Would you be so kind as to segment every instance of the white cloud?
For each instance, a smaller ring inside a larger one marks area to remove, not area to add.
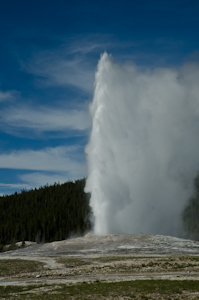
[[[7,130],[11,129],[15,131],[16,130],[25,128],[26,129],[34,130],[39,132],[46,131],[59,131],[74,130],[83,131],[89,128],[90,124],[90,119],[89,115],[86,110],[78,110],[76,109],[72,110],[68,110],[65,108],[54,109],[52,108],[44,108],[34,109],[30,107],[19,107],[15,107],[5,108],[0,112],[1,122],[1,126]]]
[[[19,189],[19,188],[23,189],[25,187],[23,183],[16,184],[10,183],[0,183],[0,187],[12,189]],[[0,195],[3,195],[2,192]]]
[[[79,179],[80,178],[84,177],[84,174],[81,175],[83,176],[72,178],[68,176],[70,175],[66,172],[58,173],[35,172],[31,173],[25,174],[19,176],[19,177],[24,183],[25,186],[27,182],[29,187],[30,186],[32,187],[30,188],[43,186],[47,184],[52,185],[56,182],[57,184],[58,182],[61,184],[69,180]]]
[[[14,95],[14,93],[10,91],[5,91],[7,92],[0,91],[0,102],[9,101],[13,99]]]
[[[37,83],[39,85],[42,87],[51,86],[71,86],[76,88],[90,95],[94,89],[93,85],[94,79],[95,64],[92,64],[91,60],[86,59],[84,52],[80,53],[74,52],[74,48],[69,51],[67,47],[63,50],[55,50],[54,52],[44,51],[37,54],[28,65],[23,65],[26,71],[39,77]],[[85,49],[81,51],[86,51]],[[92,48],[89,49],[92,50]]]
[[[62,40],[62,45],[57,49],[49,51],[39,51],[28,63],[22,63],[22,66],[26,71],[39,77],[37,82],[41,87],[52,86],[71,86],[76,88],[87,94],[92,95],[94,88],[94,74],[97,61],[99,59],[100,53],[107,49],[108,46],[113,48],[113,44],[108,37],[109,36],[94,35],[84,38],[80,36],[70,40]],[[115,43],[114,47],[116,47]]]
[[[51,57],[49,53],[49,57],[46,58],[42,56],[38,58],[36,63],[31,65],[28,71],[33,74],[39,76],[43,77],[42,84],[43,85],[44,83],[48,86],[56,85],[61,86],[72,86],[81,90],[89,94],[93,92],[94,73],[94,69],[90,65],[85,63],[81,58],[76,58],[69,60],[65,59],[61,57],[55,57],[57,58]]]
[[[15,151],[5,154],[0,154],[0,164],[1,168],[22,170],[18,176],[18,179],[14,182],[6,183],[0,182],[0,189],[5,192],[0,194],[1,195],[8,194],[25,189],[29,190],[33,188],[38,188],[47,184],[52,185],[56,182],[60,182],[61,184],[69,180],[75,180],[83,178],[86,176],[86,163],[84,158],[82,154],[83,150],[81,147],[75,146],[68,147],[64,146],[52,148],[45,148],[37,151],[31,150],[27,150]]]
[[[14,151],[10,153],[4,154],[0,154],[0,164],[1,168],[11,169],[44,171],[57,172],[66,172],[69,174],[68,178],[80,178],[83,176],[85,176],[86,170],[85,162],[80,160],[81,153],[79,152],[83,150],[79,147],[71,146],[72,147],[61,146],[59,147],[42,149],[37,151],[33,150],[26,150]]]
[[[24,189],[26,190],[30,190],[32,187],[32,186],[26,183],[22,183],[24,182],[20,183],[0,183],[0,189],[5,191],[0,193],[0,196],[9,195],[15,193],[17,191],[19,192]]]
[[[40,171],[28,173],[26,173],[18,175],[17,183],[0,183],[0,189],[4,191],[3,193],[0,193],[0,196],[7,195],[14,193],[15,191],[19,192],[24,189],[29,190],[42,187],[48,184],[50,187],[50,185],[54,185],[54,183],[58,183],[62,184],[68,181],[72,181],[80,179],[85,177],[85,172],[84,168],[80,167],[79,172],[70,172],[65,171],[59,172],[52,172]]]

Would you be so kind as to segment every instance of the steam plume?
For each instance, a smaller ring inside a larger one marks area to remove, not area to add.
[[[88,177],[85,190],[92,193],[90,202],[94,215],[94,230],[96,234],[123,233],[145,233],[175,235],[180,235],[181,225],[181,213],[192,192],[193,180],[199,168],[199,65],[194,63],[186,64],[179,69],[165,68],[158,68],[151,70],[140,71],[132,62],[121,65],[116,62],[105,52],[99,62],[95,79],[95,88],[94,97],[90,109],[93,120],[93,125],[89,143],[86,148],[88,159]]]

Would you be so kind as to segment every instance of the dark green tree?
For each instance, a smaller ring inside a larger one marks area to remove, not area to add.
[[[38,189],[28,191],[22,190],[21,193],[14,193],[13,195],[0,197],[0,245],[8,244],[19,241],[25,241],[27,240],[39,242],[49,242],[68,238],[71,234],[82,235],[92,227],[89,220],[89,215],[91,212],[89,204],[89,194],[84,193],[85,179],[84,179],[73,182],[70,181],[63,184],[59,184],[55,183],[52,187],[47,185]]]

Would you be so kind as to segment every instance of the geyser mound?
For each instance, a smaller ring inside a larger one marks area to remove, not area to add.
[[[187,201],[192,193],[193,178],[197,175],[199,159],[199,66],[195,64],[187,64],[179,69],[163,68],[141,71],[132,63],[128,63],[121,65],[113,61],[111,57],[105,53],[101,56],[96,73],[94,98],[90,108],[93,124],[90,140],[86,148],[86,152],[88,156],[88,177],[85,190],[92,193],[90,203],[94,216],[94,233],[102,235],[113,233],[136,233],[174,235],[179,236],[181,232],[181,215]]]

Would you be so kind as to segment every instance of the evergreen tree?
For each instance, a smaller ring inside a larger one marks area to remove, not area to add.
[[[89,205],[89,194],[84,194],[85,179],[84,179],[73,182],[67,182],[61,185],[56,183],[52,186],[47,185],[38,189],[28,191],[22,190],[21,193],[14,193],[13,195],[0,197],[0,245],[3,245],[15,242],[29,240],[39,242],[49,242],[68,238],[72,233],[74,234],[83,235],[86,231],[90,229],[91,225],[88,217],[91,212]]]

